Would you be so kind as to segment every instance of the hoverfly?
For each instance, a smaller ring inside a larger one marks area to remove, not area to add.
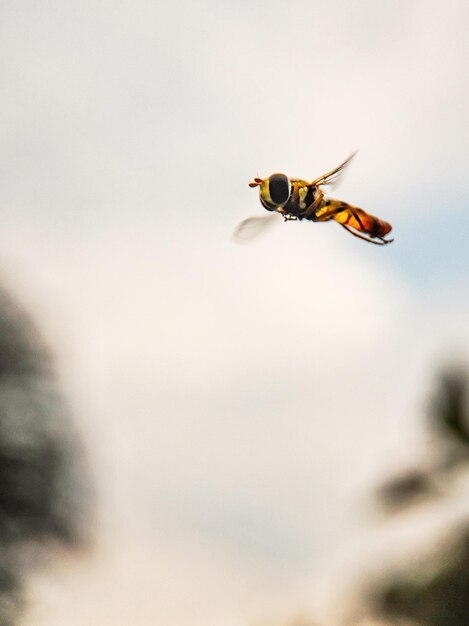
[[[326,197],[320,187],[337,182],[340,175],[357,153],[353,153],[342,163],[334,169],[310,182],[295,178],[289,178],[284,174],[276,173],[265,179],[256,178],[248,185],[253,188],[259,187],[259,196],[261,203],[266,210],[282,215],[285,221],[306,219],[315,222],[323,222],[333,220],[338,223],[351,234],[361,239],[377,245],[385,245],[391,243],[394,239],[385,239],[386,235],[392,230],[392,226],[387,222],[372,215],[359,208],[342,201]],[[239,240],[246,240],[257,234],[266,225],[271,223],[273,215],[247,218],[239,224],[234,234],[235,238]]]

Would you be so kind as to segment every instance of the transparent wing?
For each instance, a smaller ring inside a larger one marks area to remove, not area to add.
[[[274,224],[278,219],[276,212],[262,216],[250,217],[242,221],[235,230],[232,237],[235,242],[242,243],[246,243],[259,236],[267,232]]]
[[[343,171],[350,163],[358,151],[355,151],[342,163],[338,166],[329,172],[312,181],[311,185],[315,186],[336,184],[338,181]]]

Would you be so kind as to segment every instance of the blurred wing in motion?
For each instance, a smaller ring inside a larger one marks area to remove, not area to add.
[[[233,239],[239,243],[246,243],[266,232],[270,229],[278,218],[276,213],[261,216],[251,217],[244,220],[238,225],[233,234]]]
[[[358,151],[355,151],[341,164],[329,172],[312,181],[311,186],[332,185],[338,182],[343,171],[350,163]]]

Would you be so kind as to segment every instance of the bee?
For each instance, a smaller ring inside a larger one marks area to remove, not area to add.
[[[362,209],[342,201],[326,197],[321,187],[335,183],[356,154],[355,152],[336,168],[310,182],[296,178],[290,178],[281,173],[276,173],[265,179],[257,178],[248,184],[252,188],[259,187],[259,194],[260,202],[266,210],[273,214],[269,216],[248,218],[239,224],[235,232],[235,238],[239,240],[250,238],[271,222],[272,215],[279,214],[287,221],[304,219],[314,222],[324,222],[333,220],[339,224],[352,235],[373,244],[384,245],[391,243],[394,239],[385,239],[386,235],[392,230],[392,226],[387,222],[368,213]]]

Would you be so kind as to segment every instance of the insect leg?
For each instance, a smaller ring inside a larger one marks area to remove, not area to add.
[[[394,241],[393,239],[389,240],[386,240],[380,237],[379,236],[380,241],[375,241],[372,239],[358,233],[352,230],[351,228],[344,224],[340,224],[341,226],[354,236],[375,245],[385,245],[390,243]]]
[[[366,228],[365,228],[359,215],[358,212],[355,211],[353,207],[349,206],[349,208],[354,218],[356,219],[360,226],[362,230],[366,232]],[[364,237],[360,237],[358,238],[363,238],[371,243],[373,243],[377,245],[385,245],[394,241],[394,239],[387,240],[382,237],[378,236],[376,238],[381,240],[382,243],[376,242],[377,241],[372,241],[372,239],[368,239]],[[342,224],[344,227],[346,226]],[[351,234],[355,234],[357,233],[353,233]],[[347,230],[349,230],[348,227]],[[360,235],[355,235],[358,236]]]

